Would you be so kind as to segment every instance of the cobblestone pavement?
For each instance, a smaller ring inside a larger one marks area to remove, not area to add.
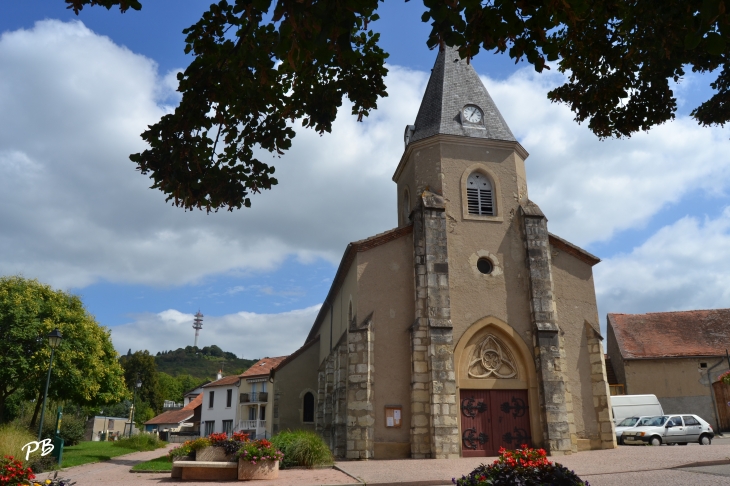
[[[630,483],[671,485],[730,485],[730,477],[716,475],[724,470],[730,473],[730,465],[700,468],[675,469],[682,466],[710,461],[726,461],[730,464],[730,440],[716,440],[709,446],[690,444],[686,446],[622,446],[613,450],[581,452],[575,455],[551,458],[573,470],[593,486],[625,486]],[[461,477],[480,464],[492,462],[495,458],[464,458],[451,460],[405,460],[337,463],[343,470],[369,484],[382,484],[411,482],[426,485],[451,484],[451,479]]]
[[[712,446],[700,446],[696,444],[685,446],[622,446],[614,450],[583,452],[575,455],[552,458],[557,462],[569,467],[593,486],[625,486],[629,484],[659,484],[663,486],[686,485],[730,485],[730,439],[714,440]],[[341,469],[364,483],[382,485],[400,483],[422,486],[451,484],[451,479],[466,474],[480,464],[491,462],[495,458],[464,458],[449,460],[345,461],[337,464]],[[89,486],[103,484],[118,486],[153,484],[176,485],[211,484],[210,482],[202,482],[171,480],[169,473],[153,474],[129,473],[132,465],[164,455],[165,449],[120,456],[104,463],[92,464],[65,469],[59,476],[77,481],[77,486]],[[282,470],[278,481],[257,481],[255,486],[302,486],[355,484],[356,480],[340,471],[332,469],[314,470]],[[236,484],[236,481],[223,481],[218,483]],[[39,479],[45,479],[45,473]]]
[[[159,449],[155,451],[134,453],[116,457],[108,461],[69,468],[64,468],[59,474],[59,478],[69,479],[76,482],[76,486],[88,486],[111,485],[115,486],[152,485],[159,484],[167,486],[205,484],[242,484],[237,481],[202,482],[174,480],[170,478],[170,473],[133,473],[129,470],[136,464],[165,455],[168,450],[180,444],[169,444],[166,449]],[[307,470],[296,469],[280,471],[279,479],[274,481],[255,481],[256,486],[302,486],[358,484],[355,480],[343,473],[333,469],[327,469]],[[37,481],[52,477],[53,473],[39,474]]]

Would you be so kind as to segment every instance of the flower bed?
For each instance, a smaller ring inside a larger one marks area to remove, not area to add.
[[[239,450],[237,454],[240,460],[254,464],[264,461],[275,461],[277,462],[283,459],[284,454],[275,448],[271,442],[265,439],[258,440],[245,442]]]
[[[218,433],[207,437],[185,442],[179,447],[170,451],[169,458],[174,461],[171,474],[173,478],[216,480],[232,479],[236,477],[240,480],[261,479],[274,479],[278,477],[279,462],[283,457],[283,453],[265,439],[250,441],[247,434],[241,433],[235,433],[229,438],[226,434]]]
[[[533,449],[524,444],[519,449],[512,451],[501,448],[499,458],[490,465],[480,465],[469,474],[459,479],[451,480],[458,486],[483,486],[507,484],[530,486],[535,486],[547,484],[565,486],[589,486],[588,482],[580,479],[574,472],[559,464],[549,461],[546,456],[546,452],[542,449]]]

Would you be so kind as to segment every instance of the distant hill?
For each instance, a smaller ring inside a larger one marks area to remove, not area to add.
[[[191,346],[175,350],[158,352],[155,358],[158,371],[174,376],[188,374],[196,378],[208,380],[214,380],[218,371],[222,370],[224,376],[228,376],[242,373],[254,364],[258,359],[238,359],[235,354],[223,351],[220,347],[213,345],[201,349]]]

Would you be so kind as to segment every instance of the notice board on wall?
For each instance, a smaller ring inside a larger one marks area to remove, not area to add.
[[[385,405],[385,423],[386,427],[393,428],[400,428],[402,423],[402,406],[398,405]]]

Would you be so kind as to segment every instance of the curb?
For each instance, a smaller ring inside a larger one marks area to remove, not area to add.
[[[341,472],[350,477],[356,481],[360,484],[367,484],[360,478],[355,476],[336,464],[335,463],[332,467],[332,468]]]

